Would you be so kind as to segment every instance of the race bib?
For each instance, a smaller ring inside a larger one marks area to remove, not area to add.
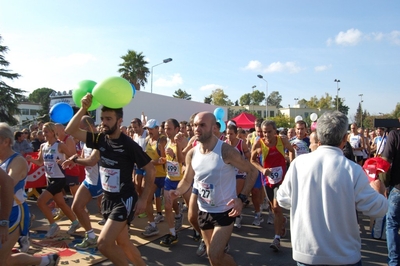
[[[118,169],[114,169],[102,167],[99,168],[100,173],[100,177],[102,185],[103,190],[114,193],[119,193],[120,191],[120,170]]]
[[[277,167],[275,167],[271,168],[271,174],[267,176],[268,180],[271,185],[280,183],[282,181],[283,175],[283,170],[281,166]]]
[[[177,162],[171,161],[167,161],[166,164],[167,164],[167,168],[168,176],[171,177],[179,177],[180,175],[180,170],[179,163]]]
[[[199,194],[198,193],[199,198],[202,202],[207,204],[211,206],[215,206],[214,197],[215,192],[213,184],[209,184],[202,182],[197,182],[197,186]]]
[[[55,173],[54,172],[55,163],[46,163],[45,166],[45,170],[47,174],[47,175],[51,176]]]

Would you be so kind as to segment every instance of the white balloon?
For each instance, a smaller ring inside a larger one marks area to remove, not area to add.
[[[296,116],[295,119],[295,123],[297,123],[299,121],[303,120],[302,116]]]
[[[310,116],[311,121],[315,122],[318,118],[318,115],[316,113],[312,113]]]

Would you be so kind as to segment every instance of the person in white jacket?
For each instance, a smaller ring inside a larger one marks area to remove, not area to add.
[[[292,162],[284,180],[278,191],[277,200],[279,205],[286,209],[290,209],[290,222],[293,259],[300,265],[361,265],[361,242],[357,217],[357,211],[361,212],[368,216],[375,217],[383,217],[388,209],[388,201],[383,195],[385,187],[379,180],[369,183],[368,178],[362,168],[357,164],[347,159],[343,154],[342,149],[347,140],[348,118],[341,112],[335,111],[323,114],[318,120],[317,134],[320,144],[316,151],[298,157]]]

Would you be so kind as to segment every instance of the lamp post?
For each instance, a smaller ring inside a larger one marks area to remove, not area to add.
[[[362,120],[363,115],[362,112],[362,105],[363,101],[362,98],[363,94],[359,94],[358,96],[360,96],[360,127],[362,128],[363,121]]]
[[[266,83],[266,117],[267,119],[269,115],[268,114],[268,81],[264,79],[262,75],[257,75],[257,77],[265,81]]]
[[[154,67],[162,64],[171,62],[172,60],[172,58],[166,58],[168,59],[164,59],[163,62],[160,63],[152,66],[151,69],[151,92],[152,94],[153,82],[153,69]]]
[[[338,97],[340,89],[338,86],[338,83],[341,81],[338,79],[336,79],[333,81],[337,83],[337,95],[336,104],[337,110],[338,112],[339,98]]]
[[[299,104],[298,103],[299,98],[297,96],[295,99],[294,97],[295,105]]]
[[[256,88],[256,85],[253,85],[252,87],[252,91],[254,94],[254,88]],[[251,96],[250,98],[250,104],[251,102]],[[250,106],[250,110],[251,112],[251,108]]]

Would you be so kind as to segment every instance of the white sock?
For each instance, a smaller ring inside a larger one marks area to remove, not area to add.
[[[155,222],[150,222],[150,224],[152,227],[156,227],[156,226]]]
[[[280,235],[275,235],[274,239],[275,238],[280,240]]]
[[[96,236],[92,228],[91,230],[90,230],[86,232],[88,236],[90,239],[94,239]]]
[[[45,266],[49,264],[50,262],[50,260],[48,256],[43,256],[41,257],[41,261],[39,265],[40,266]]]
[[[175,236],[176,234],[175,228],[169,228],[171,235]]]
[[[177,214],[179,215],[175,215],[175,218],[181,218],[182,214]]]

